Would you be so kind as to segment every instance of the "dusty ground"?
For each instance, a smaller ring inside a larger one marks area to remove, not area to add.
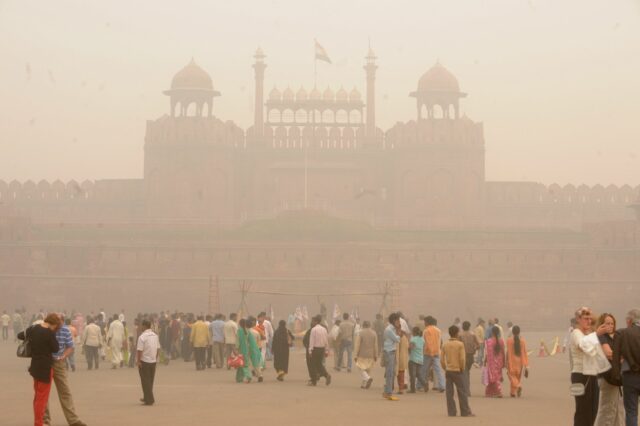
[[[106,363],[97,371],[87,371],[85,362],[80,359],[78,371],[69,375],[77,410],[82,420],[91,425],[189,425],[205,424],[316,425],[415,425],[419,424],[444,425],[565,425],[570,423],[573,415],[573,401],[568,394],[568,359],[562,355],[551,358],[537,358],[537,349],[531,357],[531,376],[525,383],[523,399],[508,399],[508,383],[505,375],[506,399],[484,399],[479,369],[473,369],[471,406],[477,418],[447,418],[444,394],[431,393],[400,396],[400,401],[392,402],[381,399],[382,368],[376,369],[372,388],[366,392],[360,389],[360,377],[356,370],[350,374],[345,372],[333,374],[333,383],[327,388],[323,384],[313,388],[306,386],[306,370],[303,353],[298,350],[291,356],[291,372],[284,383],[277,382],[272,368],[265,371],[265,383],[235,384],[233,372],[212,369],[197,373],[193,364],[178,361],[158,369],[155,389],[156,405],[151,407],[141,406],[138,400],[142,396],[136,369],[109,370]],[[33,425],[31,406],[32,396],[32,381],[26,370],[28,362],[15,357],[15,345],[0,343],[0,372],[1,376],[0,409],[0,425]],[[52,390],[51,403],[54,426],[66,424],[59,405],[56,391]],[[541,335],[530,335],[531,349],[535,349]],[[547,340],[555,334],[547,333]]]

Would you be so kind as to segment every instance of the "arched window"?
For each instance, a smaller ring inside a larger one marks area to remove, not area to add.
[[[304,124],[307,123],[307,115],[308,117],[307,111],[303,110],[304,109],[300,109],[295,112],[295,122]]]
[[[336,122],[341,124],[346,123],[348,122],[348,118],[349,118],[348,114],[346,110],[341,109],[336,112],[335,119]]]
[[[268,122],[276,123],[280,122],[281,118],[281,114],[279,110],[275,109],[272,109],[268,111]]]
[[[293,110],[289,109],[285,109],[282,113],[282,122],[287,123],[292,123],[294,119],[294,114]]]
[[[186,112],[185,116],[196,116],[197,114],[197,105],[195,102],[191,102],[187,105],[186,110]]]
[[[444,111],[441,105],[437,104],[433,106],[433,118],[436,119],[442,119],[444,116]]]
[[[420,106],[420,118],[425,119],[430,118],[429,115],[429,110],[427,106],[428,105],[423,104],[421,105]]]

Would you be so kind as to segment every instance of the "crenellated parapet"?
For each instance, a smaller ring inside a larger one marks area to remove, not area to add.
[[[388,149],[397,149],[412,148],[429,145],[446,144],[451,146],[455,145],[461,147],[484,148],[483,124],[474,122],[465,115],[458,119],[447,119],[439,120],[429,119],[411,120],[407,122],[399,122],[385,132],[384,146]]]
[[[486,207],[485,224],[492,228],[565,228],[579,230],[589,223],[633,220],[633,210],[629,207],[640,197],[640,185],[633,187],[629,185],[618,186],[614,185],[605,186],[597,184],[592,186],[567,184],[563,186],[557,184],[547,185],[531,182],[485,182]]]
[[[628,185],[617,186],[613,185],[605,186],[598,184],[592,186],[567,184],[563,186],[557,184],[545,185],[540,183],[526,182],[486,182],[486,188],[487,202],[498,204],[549,204],[581,206],[586,205],[594,205],[611,206],[616,205],[625,206],[637,201],[640,196],[640,184],[635,187]]]
[[[89,222],[128,221],[141,219],[144,197],[142,179],[106,179],[97,181],[87,180],[80,182],[73,180],[65,182],[58,180],[51,182],[42,180],[37,183],[30,180],[23,182],[15,180],[8,182],[0,180],[0,213],[10,216],[29,217],[35,222]]]
[[[232,121],[223,121],[215,117],[171,117],[166,115],[156,120],[151,120],[147,121],[147,129],[145,140],[145,145],[170,145],[194,143],[243,148],[244,146],[245,134],[243,129],[238,126]]]
[[[41,180],[37,184],[31,180],[20,182],[16,180],[7,183],[6,181],[0,180],[0,201],[4,204],[11,204],[23,202],[41,202],[45,203],[56,202],[63,202],[69,200],[85,201],[93,199],[94,193],[94,188],[95,182],[90,180],[86,180],[80,183],[75,180],[71,180],[65,183],[59,180],[52,182]]]

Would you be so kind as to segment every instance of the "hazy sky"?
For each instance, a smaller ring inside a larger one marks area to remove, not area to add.
[[[211,74],[215,88],[223,93],[214,106],[214,115],[246,127],[253,121],[253,52],[261,45],[267,56],[266,88],[313,85],[313,38],[323,44],[335,64],[319,63],[318,85],[364,89],[363,59],[369,38],[378,57],[377,102],[378,124],[384,131],[395,122],[415,119],[415,100],[408,97],[420,77],[438,59],[458,77],[462,90],[470,94],[461,107],[472,119],[485,123],[488,180],[531,180],[545,183],[640,184],[640,0],[511,0],[373,1],[369,0],[179,1],[124,1],[0,0],[0,180],[138,178],[142,175],[145,122],[168,112],[168,100],[161,92],[169,87],[172,76],[193,57]]]

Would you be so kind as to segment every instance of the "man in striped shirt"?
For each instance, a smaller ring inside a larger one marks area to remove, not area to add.
[[[72,333],[66,325],[59,328],[56,334],[56,340],[58,341],[59,351],[53,355],[54,360],[53,367],[53,378],[57,391],[62,410],[69,426],[87,426],[79,418],[76,413],[67,375],[66,360],[74,351],[74,343]],[[44,424],[50,424],[50,412],[49,414],[48,404],[44,417]]]

